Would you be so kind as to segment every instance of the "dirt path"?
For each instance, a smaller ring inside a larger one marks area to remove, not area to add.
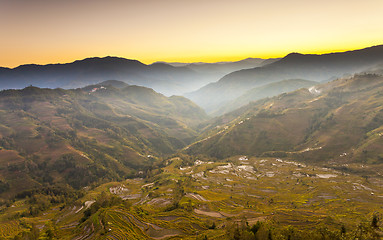
[[[203,215],[211,217],[219,218],[223,218],[224,217],[221,213],[217,212],[209,211],[210,212],[197,209],[194,209],[194,212],[197,214]]]
[[[192,193],[187,193],[186,196],[187,197],[193,198],[199,201],[205,202],[209,200],[206,199],[202,196],[198,194]]]

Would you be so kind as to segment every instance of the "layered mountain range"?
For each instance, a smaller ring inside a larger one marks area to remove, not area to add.
[[[352,51],[319,55],[292,53],[281,59],[275,62],[262,67],[258,67],[250,69],[241,70],[228,74],[215,83],[211,83],[194,92],[184,95],[205,109],[208,113],[213,112],[222,107],[227,103],[244,94],[250,89],[274,82],[291,79],[301,79],[319,82],[327,82],[343,76],[349,76],[355,73],[364,71],[382,63],[383,59],[383,45]]]
[[[159,62],[149,65],[144,64],[136,60],[114,57],[109,57],[99,58],[95,57],[76,61],[71,63],[61,64],[35,65],[35,64],[23,65],[12,69],[8,68],[0,68],[0,89],[21,88],[31,85],[39,87],[54,88],[63,88],[65,89],[83,87],[87,85],[109,80],[117,80],[130,84],[148,87],[168,96],[174,95],[178,95],[195,90],[211,82],[215,82],[225,75],[233,71],[259,66],[263,65],[274,60],[254,59],[249,59],[237,62],[232,62],[216,64],[201,63],[196,65],[192,64],[185,66],[173,66],[167,63]]]

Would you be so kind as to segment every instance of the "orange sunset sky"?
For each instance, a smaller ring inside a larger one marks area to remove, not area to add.
[[[350,50],[383,44],[383,0],[377,0],[268,0],[136,0],[0,0],[0,67],[15,67],[22,64],[33,63],[39,64],[68,62],[89,57],[118,56],[150,63],[157,61],[178,61],[182,62],[203,61],[208,62],[238,60],[249,57],[282,57],[290,52],[313,53],[321,53]]]

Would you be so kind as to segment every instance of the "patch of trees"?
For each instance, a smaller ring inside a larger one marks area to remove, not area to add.
[[[16,195],[15,199],[26,199],[26,203],[28,203],[29,207],[28,209],[20,214],[21,217],[32,216],[34,217],[45,211],[55,204],[66,203],[72,202],[83,196],[83,192],[74,190],[66,186],[56,187],[47,187],[40,189],[35,189],[22,192]]]
[[[9,190],[10,187],[8,183],[1,180],[0,181],[0,194]]]
[[[80,222],[84,222],[91,216],[96,213],[99,209],[104,208],[106,208],[118,205],[122,203],[124,201],[119,197],[105,192],[101,192],[101,194],[97,197],[96,202],[93,203],[89,208],[84,211],[83,216],[80,221]]]
[[[263,231],[263,229],[259,231],[263,225],[259,220],[256,224],[250,227],[248,223],[244,217],[240,222],[234,222],[228,221],[225,226],[227,235],[228,236],[230,240],[247,240],[262,239],[264,238],[259,238],[257,237],[257,233]]]
[[[165,211],[172,211],[180,207],[180,202],[183,197],[185,194],[184,186],[184,182],[182,180],[178,180],[174,189],[173,190],[173,199],[172,204],[167,207],[166,207]],[[187,206],[183,206],[182,208],[186,207],[187,209]]]
[[[365,127],[365,131],[368,132],[379,127],[383,125],[383,109],[379,111]]]
[[[286,157],[288,156],[286,152],[284,151],[270,151],[266,152],[263,152],[261,155],[261,157],[274,157],[279,158]]]
[[[64,176],[65,182],[71,186],[76,189],[89,185],[96,182],[116,180],[120,180],[120,178],[113,170],[105,168],[103,166],[96,162],[85,165],[80,165],[78,159],[72,154],[64,154],[51,166],[46,169],[52,171],[52,170],[56,171]],[[42,176],[46,178],[49,176]]]
[[[61,173],[66,170],[71,168],[75,168],[76,166],[76,161],[73,155],[74,154],[64,154],[57,160],[55,162],[52,167],[52,168],[60,173]]]
[[[40,230],[33,224],[30,226],[28,226],[29,230],[25,231],[22,232],[13,238],[15,240],[35,240],[39,239],[40,235]],[[49,239],[53,239],[51,238],[46,238]]]
[[[116,128],[113,123],[110,122],[90,115],[82,114],[78,114],[74,117],[78,120],[82,122],[82,125],[91,128],[105,129],[112,128],[110,129]]]
[[[241,221],[231,221],[230,218],[224,226],[229,240],[235,240],[278,240],[304,240],[308,239],[315,240],[336,240],[353,239],[376,240],[381,239],[382,235],[381,228],[380,217],[379,213],[375,213],[369,222],[363,222],[359,224],[351,229],[346,228],[344,225],[340,225],[338,229],[333,226],[328,226],[325,224],[319,224],[315,229],[311,229],[302,230],[290,225],[286,226],[278,225],[275,221],[258,222],[251,226],[248,223],[244,217]]]
[[[324,99],[325,103],[328,107],[333,108],[333,109],[338,107],[346,103],[345,97],[346,99],[350,94],[351,93],[347,93],[338,91],[331,91],[333,92],[329,92],[327,97],[325,98]]]
[[[2,136],[4,137],[0,138],[0,147],[4,148],[5,149],[14,149],[16,146],[15,140],[14,140],[13,136]]]
[[[83,196],[84,195],[82,191],[75,190],[65,185],[61,185],[63,186],[57,185],[59,186],[54,186],[46,187],[39,189],[27,190],[17,194],[15,197],[17,199],[22,199],[26,198],[31,199],[36,195],[46,195],[50,197],[51,204],[52,203],[59,203],[73,201]],[[39,202],[36,200],[31,200],[31,203],[35,202]]]
[[[259,118],[272,118],[283,115],[282,113],[277,113],[269,110],[263,109],[258,112],[258,114],[254,117]]]

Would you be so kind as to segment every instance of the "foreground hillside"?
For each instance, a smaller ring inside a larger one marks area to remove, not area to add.
[[[116,88],[110,85],[95,85],[82,89],[70,90],[54,89],[42,89],[34,87],[28,87],[22,90],[9,90],[0,92],[0,195],[3,200],[27,190],[47,188],[61,186],[67,189],[66,184],[75,189],[79,189],[94,183],[122,179],[144,173],[146,169],[151,168],[155,165],[159,158],[171,153],[191,142],[197,134],[193,127],[206,118],[205,113],[197,106],[183,97],[172,97],[168,98],[147,88],[135,86],[128,86],[121,88]]]
[[[222,162],[215,162],[182,156],[164,161],[165,166],[152,172],[152,176],[108,183],[92,189],[86,189],[76,201],[64,203],[52,203],[47,201],[55,195],[36,194],[29,198],[21,199],[1,208],[0,223],[0,237],[20,239],[106,239],[220,239],[224,240],[243,239],[379,239],[383,236],[380,222],[383,192],[381,178],[365,178],[355,175],[318,166],[302,164],[291,159],[257,158],[242,156],[233,157]],[[35,212],[43,206],[44,212]]]
[[[383,79],[381,75],[366,74],[338,80],[307,89],[302,89],[272,98],[260,100],[250,104],[236,111],[218,118],[210,126],[206,132],[204,138],[187,148],[185,152],[192,155],[199,154],[204,154],[211,157],[222,158],[240,154],[256,156],[293,156],[305,161],[318,162],[325,162],[340,161],[345,163],[354,162],[373,164],[381,164],[383,155],[382,143],[383,119],[382,110],[383,94]]]

